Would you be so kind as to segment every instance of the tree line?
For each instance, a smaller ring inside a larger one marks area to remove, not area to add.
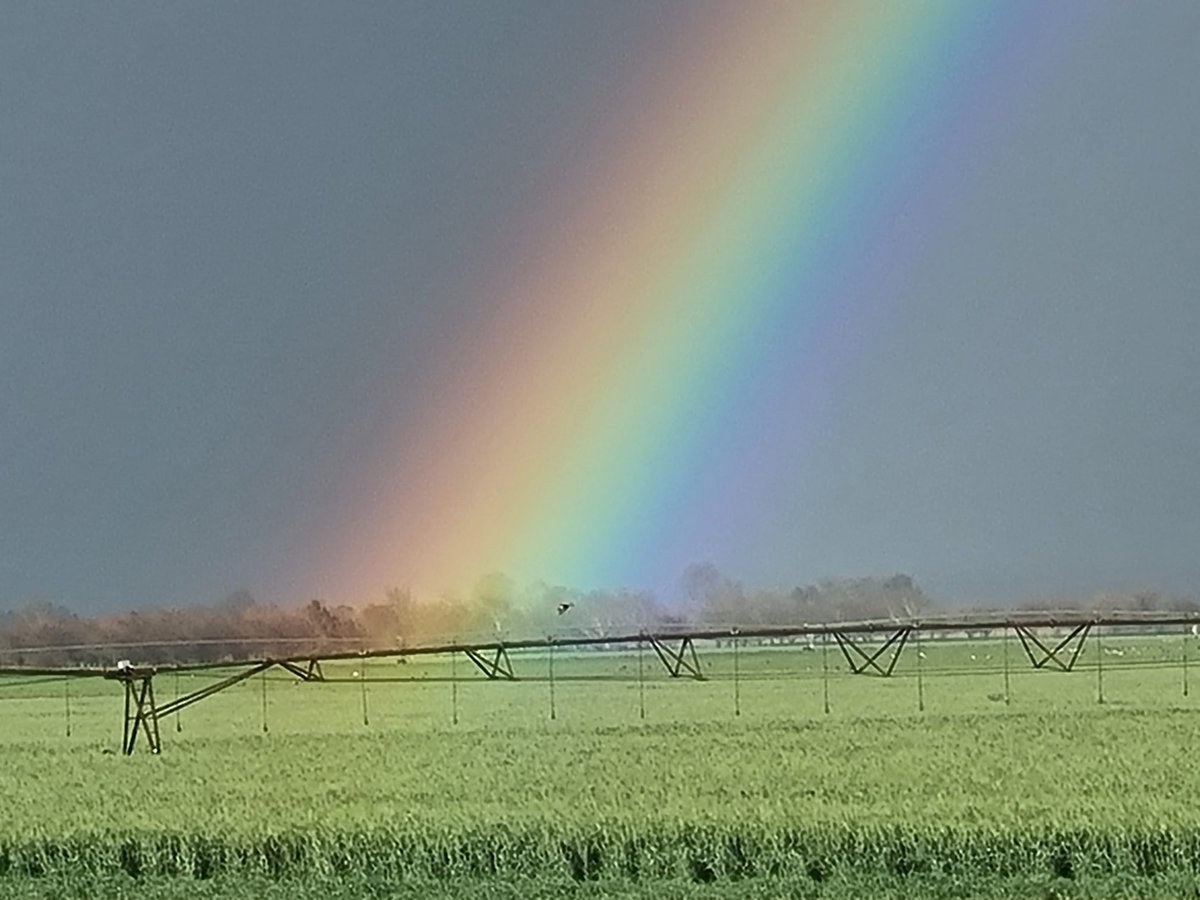
[[[644,590],[582,591],[540,584],[521,590],[506,575],[486,575],[468,595],[446,595],[431,601],[416,600],[405,588],[389,589],[382,599],[358,605],[331,605],[317,598],[292,606],[259,603],[243,590],[216,604],[83,615],[47,602],[34,602],[0,615],[0,666],[110,666],[126,658],[136,663],[207,662],[264,657],[278,657],[435,644],[556,636],[600,637],[668,627],[782,626],[888,618],[914,618],[939,610],[910,575],[833,579],[787,589],[749,589],[706,562],[685,569],[675,597],[668,601]],[[1142,591],[1134,594],[1104,594],[1085,602],[1057,599],[1025,603],[1022,608],[1200,610],[1195,600]]]

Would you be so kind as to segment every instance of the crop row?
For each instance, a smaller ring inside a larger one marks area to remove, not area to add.
[[[460,831],[396,827],[352,832],[320,829],[278,832],[238,839],[206,834],[104,833],[58,838],[7,839],[0,844],[0,878],[14,879],[68,875],[207,878],[235,875],[276,879],[352,876],[388,882],[460,879],[664,880],[706,882],[764,878],[821,881],[836,877],[941,875],[978,879],[1039,873],[1061,879],[1119,876],[1200,875],[1200,829],[1137,829],[1007,830],[848,825],[783,828],[612,823],[568,829],[501,826]]]

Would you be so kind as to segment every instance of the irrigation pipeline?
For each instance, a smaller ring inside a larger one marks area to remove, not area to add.
[[[333,641],[320,650],[295,655],[257,656],[215,662],[142,665],[125,660],[113,667],[61,666],[0,666],[0,676],[22,676],[27,684],[46,679],[103,678],[124,684],[123,753],[132,754],[143,734],[152,753],[162,751],[158,720],[259,674],[263,677],[263,723],[266,730],[266,675],[272,668],[302,682],[336,682],[348,679],[325,677],[321,663],[356,660],[364,671],[353,679],[362,681],[363,718],[367,721],[366,681],[371,680],[400,682],[414,679],[366,677],[365,664],[370,659],[449,656],[453,663],[461,652],[488,681],[517,681],[509,653],[524,650],[546,650],[549,654],[567,648],[638,650],[640,682],[643,651],[647,644],[671,678],[706,680],[696,643],[729,641],[736,648],[749,642],[790,643],[807,638],[814,649],[820,639],[825,677],[831,645],[839,650],[851,674],[891,678],[905,648],[911,641],[918,657],[918,677],[975,672],[964,668],[924,670],[920,645],[924,635],[1001,636],[1005,642],[1005,673],[1007,685],[1009,632],[1013,633],[1032,668],[1069,672],[1075,669],[1089,636],[1095,635],[1098,695],[1103,703],[1103,651],[1099,638],[1105,630],[1135,631],[1184,629],[1183,653],[1184,691],[1187,695],[1187,633],[1200,634],[1200,613],[1105,612],[1024,613],[946,616],[778,626],[683,628],[657,627],[652,630],[606,634],[564,634],[512,640],[433,642],[420,645],[339,650]],[[154,698],[154,677],[162,673],[220,673],[220,669],[238,671],[160,704]],[[80,645],[0,650],[0,656],[68,650],[145,649],[173,646],[173,642],[155,641],[144,644]],[[204,643],[231,645],[276,644],[291,642],[234,639]],[[553,673],[551,655],[550,679],[573,680]],[[578,680],[610,680],[588,675]],[[1138,666],[1160,664],[1147,660]],[[457,670],[450,680],[457,684]]]

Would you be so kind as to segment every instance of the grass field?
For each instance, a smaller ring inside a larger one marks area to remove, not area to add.
[[[1016,640],[926,641],[906,649],[892,679],[850,675],[837,648],[769,647],[698,647],[708,680],[669,679],[651,651],[556,652],[552,663],[546,651],[512,654],[518,682],[487,681],[462,657],[325,665],[326,683],[301,683],[271,671],[161,721],[164,754],[119,756],[122,693],[115,682],[10,679],[0,682],[0,781],[6,810],[0,822],[0,897],[182,897],[319,896],[630,897],[1025,897],[1200,897],[1200,701],[1185,683],[1185,638],[1110,636],[1088,642],[1074,672],[1032,671]],[[223,674],[157,676],[160,704]],[[1186,654],[1200,655],[1194,636]]]

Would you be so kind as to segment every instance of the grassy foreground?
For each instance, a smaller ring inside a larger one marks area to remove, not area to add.
[[[1196,764],[1200,719],[1195,695],[1183,696],[1177,639],[1107,639],[1075,673],[1032,672],[1011,659],[1007,705],[998,643],[930,645],[904,658],[892,681],[850,676],[835,656],[796,648],[742,649],[735,683],[729,649],[704,653],[709,682],[672,681],[632,653],[559,655],[552,702],[546,657],[514,657],[518,683],[484,683],[460,661],[386,667],[327,669],[331,683],[299,685],[280,677],[239,686],[163,722],[164,754],[116,756],[121,696],[113,684],[7,683],[0,701],[0,896],[179,897],[321,896],[628,897],[1103,897],[1200,896],[1200,771]],[[159,676],[161,700],[171,697],[172,681]]]

